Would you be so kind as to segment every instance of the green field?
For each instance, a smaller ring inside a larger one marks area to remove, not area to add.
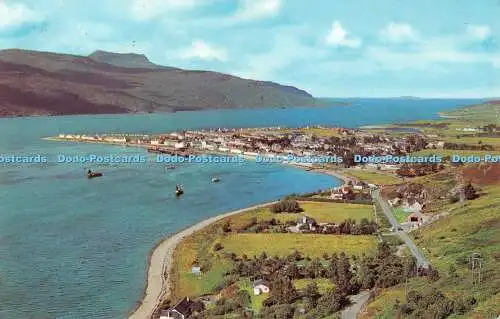
[[[346,175],[352,176],[364,182],[373,184],[384,185],[397,184],[402,182],[402,180],[396,176],[388,173],[384,173],[375,171],[364,170],[354,169],[349,170],[345,171]]]
[[[443,157],[455,155],[464,156],[472,155],[476,156],[483,156],[488,154],[495,155],[500,155],[500,151],[491,151],[469,150],[459,150],[439,149],[425,149],[420,151],[411,153],[411,155],[416,156],[423,156],[438,155]]]
[[[239,282],[239,288],[248,292],[248,293],[251,297],[251,306],[254,312],[258,313],[262,307],[262,303],[265,299],[269,297],[269,295],[267,294],[254,295],[253,289],[253,285],[249,279],[246,279]]]
[[[402,223],[406,222],[407,218],[409,214],[405,212],[402,208],[398,207],[393,209],[393,213],[395,217],[398,222],[398,223]]]
[[[317,286],[320,293],[322,294],[334,287],[334,285],[331,281],[331,280],[324,278],[320,278],[318,279],[302,279],[294,280],[293,282],[296,289],[299,290],[305,289],[307,285],[311,283],[311,282],[315,282]]]
[[[297,250],[309,257],[320,257],[326,253],[330,254],[335,252],[339,253],[343,251],[349,254],[361,255],[363,252],[366,253],[376,248],[376,239],[374,236],[354,235],[323,235],[319,234],[265,233],[259,233],[255,234],[249,233],[240,233],[236,234],[231,234],[222,238],[221,242],[224,247],[224,251],[234,253],[239,256],[246,255],[249,257],[258,256],[263,252],[270,256],[278,255],[282,257],[290,254]]]
[[[258,221],[268,221],[275,218],[281,221],[296,220],[301,214],[272,214],[268,208],[261,208],[226,218],[211,225],[183,239],[174,252],[174,259],[171,276],[172,282],[172,297],[195,296],[212,293],[215,289],[224,279],[224,275],[232,267],[230,262],[221,255],[225,252],[233,252],[239,255],[245,254],[250,257],[258,255],[264,250],[269,255],[275,255],[284,256],[298,249],[302,254],[320,258],[325,252],[331,253],[344,251],[350,254],[358,254],[371,251],[376,245],[375,236],[325,235],[309,234],[235,233],[246,227],[254,218]],[[313,217],[319,222],[331,222],[340,223],[349,217],[358,221],[364,218],[372,219],[372,205],[316,202],[299,202],[307,215]],[[199,277],[191,274],[191,267],[194,261],[208,269]],[[230,224],[232,232],[227,234],[222,233],[222,226],[227,220]],[[214,252],[213,248],[216,243],[221,243],[225,248],[218,252]]]
[[[336,223],[340,223],[349,218],[356,220],[358,222],[364,218],[371,220],[373,219],[373,210],[372,205],[341,203],[321,202],[307,202],[301,201],[299,205],[303,208],[304,212],[300,213],[286,213],[274,214],[267,208],[259,209],[250,213],[241,214],[230,218],[231,226],[235,231],[243,228],[250,223],[254,217],[257,221],[268,221],[274,218],[280,222],[295,221],[304,214],[315,219],[319,223],[325,222]]]

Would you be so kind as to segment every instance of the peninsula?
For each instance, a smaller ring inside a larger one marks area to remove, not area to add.
[[[149,61],[146,56],[137,54],[125,54],[100,51],[84,56],[16,49],[0,50],[0,116],[59,115],[83,114],[140,113],[167,112],[221,108],[240,108],[337,105],[335,101],[315,98],[304,90],[271,82],[250,80],[215,72],[182,69],[157,65]]]

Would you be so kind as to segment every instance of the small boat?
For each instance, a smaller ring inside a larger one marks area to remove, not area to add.
[[[87,176],[89,179],[97,177],[99,177],[103,176],[103,174],[98,172],[91,172],[87,174]]]
[[[210,180],[214,183],[221,181],[220,180],[220,179],[215,177]]]
[[[166,166],[165,169],[168,170],[172,170],[176,168],[174,165],[168,165],[170,166]]]
[[[183,189],[180,185],[176,185],[176,190],[175,192],[176,196],[179,196],[183,194],[184,193]]]

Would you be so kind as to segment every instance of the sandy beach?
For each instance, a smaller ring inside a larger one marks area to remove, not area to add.
[[[162,241],[154,248],[150,258],[145,294],[139,305],[129,315],[128,319],[149,319],[165,297],[168,296],[169,282],[169,277],[162,274],[169,274],[171,269],[172,264],[173,252],[182,239],[199,230],[213,223],[226,217],[245,212],[251,210],[264,207],[277,202],[275,201],[261,204],[223,214],[209,218],[182,231]]]
[[[149,319],[163,300],[169,295],[169,277],[163,274],[170,274],[172,263],[173,254],[176,247],[182,240],[182,239],[211,224],[226,217],[263,207],[276,203],[276,201],[261,204],[211,217],[181,231],[159,242],[152,250],[149,260],[149,266],[147,274],[147,279],[144,296],[135,309],[129,315],[128,319]],[[314,169],[312,171],[330,175],[342,180],[345,184],[352,179],[340,173],[341,172],[323,169]]]

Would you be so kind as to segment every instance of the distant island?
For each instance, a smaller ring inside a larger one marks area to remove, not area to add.
[[[222,108],[240,108],[339,105],[334,101],[316,98],[304,90],[267,81],[250,80],[216,72],[188,70],[158,65],[151,62],[146,56],[138,54],[128,54],[97,51],[87,56],[83,56],[15,49],[0,50],[0,116],[62,115],[83,114],[149,113]]]

